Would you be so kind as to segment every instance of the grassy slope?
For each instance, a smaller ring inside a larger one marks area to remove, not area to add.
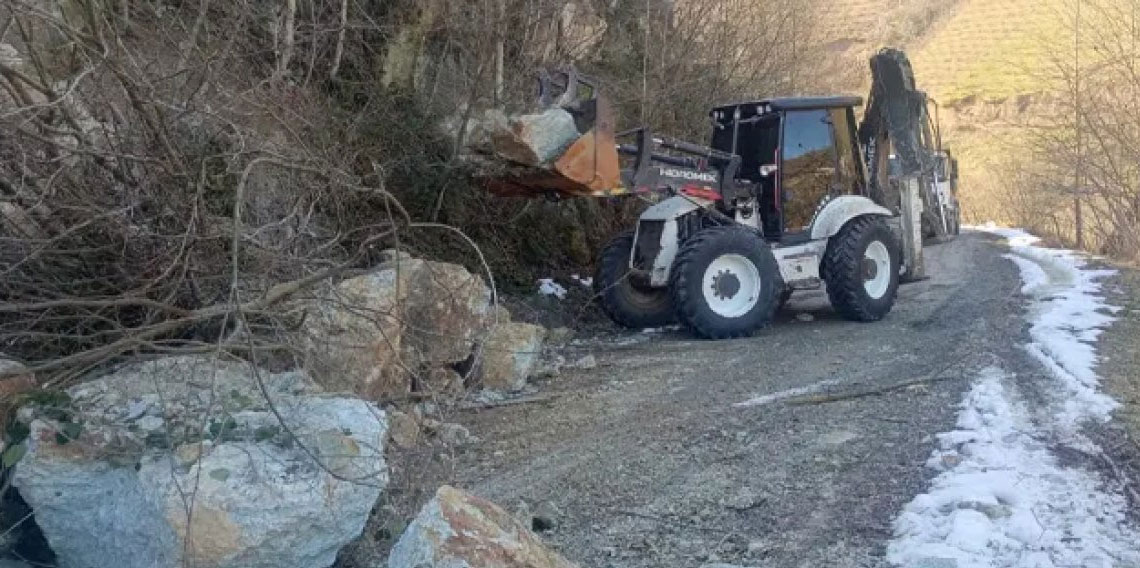
[[[1043,76],[1051,73],[1050,50],[1059,43],[1070,44],[1061,12],[1064,8],[1063,0],[963,0],[948,17],[933,28],[912,56],[924,88],[945,104],[972,97],[985,101],[1003,100],[1009,97],[1043,91]]]
[[[1047,112],[1031,104],[1041,93],[1051,91],[1049,76],[1054,74],[1053,54],[1068,54],[1063,48],[1073,45],[1064,14],[1069,0],[958,0],[951,10],[940,13],[913,38],[901,32],[917,4],[906,5],[906,0],[841,0],[823,3],[817,8],[823,20],[816,39],[827,55],[843,62],[838,65],[861,72],[842,74],[845,90],[867,89],[866,57],[886,42],[896,43],[910,54],[919,85],[943,105],[944,137],[948,146],[962,159],[962,196],[968,217],[975,222],[988,219],[1003,220],[999,181],[1009,159],[1018,154],[1026,139],[1021,124],[1032,119],[1033,112]],[[822,74],[834,77],[836,61],[822,63]]]

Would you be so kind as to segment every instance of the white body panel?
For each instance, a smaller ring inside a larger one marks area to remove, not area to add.
[[[865,215],[893,216],[891,211],[862,196],[839,196],[825,203],[814,216],[811,226],[811,240],[805,243],[789,246],[776,246],[772,248],[785,284],[793,288],[815,288],[821,284],[820,266],[829,238],[835,235],[851,219]],[[675,196],[654,205],[642,213],[641,221],[663,221],[659,250],[650,273],[650,286],[663,287],[668,285],[671,268],[679,248],[677,219],[693,211],[712,206],[712,201],[684,196]],[[759,228],[759,215],[755,213],[745,219],[738,212],[737,221],[741,224],[755,229]]]
[[[775,248],[773,252],[776,258],[784,284],[792,288],[813,288],[818,287],[821,281],[820,270],[821,261],[828,241],[825,239],[792,246]]]
[[[889,217],[893,215],[891,211],[875,203],[867,197],[850,195],[846,195],[830,199],[816,214],[811,225],[811,240],[825,239],[835,235],[850,220],[861,215],[877,215]]]
[[[676,219],[693,211],[711,206],[713,201],[685,196],[675,196],[664,200],[646,209],[640,216],[640,220],[659,221],[664,221],[660,243],[661,247],[650,273],[650,286],[661,287],[667,286],[671,267],[678,250],[678,229]],[[631,265],[633,260],[631,255]]]
[[[713,203],[707,200],[685,196],[673,196],[653,205],[645,210],[641,215],[639,219],[646,220],[660,220],[669,221],[695,210],[707,207]]]

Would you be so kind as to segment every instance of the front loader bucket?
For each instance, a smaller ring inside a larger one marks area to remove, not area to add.
[[[549,76],[544,76],[540,93],[545,110],[499,122],[490,132],[492,154],[510,164],[485,180],[487,187],[497,194],[532,196],[553,193],[566,196],[594,196],[611,195],[623,192],[614,128],[615,118],[609,101],[598,93],[591,83],[579,77],[572,71],[565,75],[564,91],[555,102],[550,100],[551,84]],[[589,92],[579,99],[579,84],[588,87]]]

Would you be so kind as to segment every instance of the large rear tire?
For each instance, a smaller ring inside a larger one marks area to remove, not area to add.
[[[718,339],[747,336],[771,322],[776,306],[778,292],[783,286],[775,258],[765,240],[757,233],[743,227],[723,226],[705,229],[686,241],[679,252],[672,268],[670,290],[679,320],[698,336],[710,339]]]
[[[616,323],[629,328],[640,329],[663,326],[674,323],[676,319],[669,291],[664,288],[655,289],[647,286],[640,286],[630,278],[630,261],[632,248],[634,244],[634,231],[626,231],[613,238],[603,249],[595,279],[595,284],[603,311]]]
[[[882,319],[892,308],[897,295],[901,250],[896,237],[881,217],[863,216],[850,221],[829,241],[823,260],[823,275],[831,305],[845,318],[857,321],[876,321]]]

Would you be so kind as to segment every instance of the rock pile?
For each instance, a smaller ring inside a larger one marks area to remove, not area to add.
[[[543,327],[510,321],[510,313],[492,302],[492,291],[480,277],[457,265],[413,258],[402,254],[390,253],[389,259],[366,274],[340,282],[309,307],[304,336],[309,367],[320,384],[332,390],[349,390],[371,399],[404,395],[414,390],[434,394],[453,394],[464,389],[458,370],[471,371],[471,385],[504,391],[521,390],[535,366],[545,333]]]

